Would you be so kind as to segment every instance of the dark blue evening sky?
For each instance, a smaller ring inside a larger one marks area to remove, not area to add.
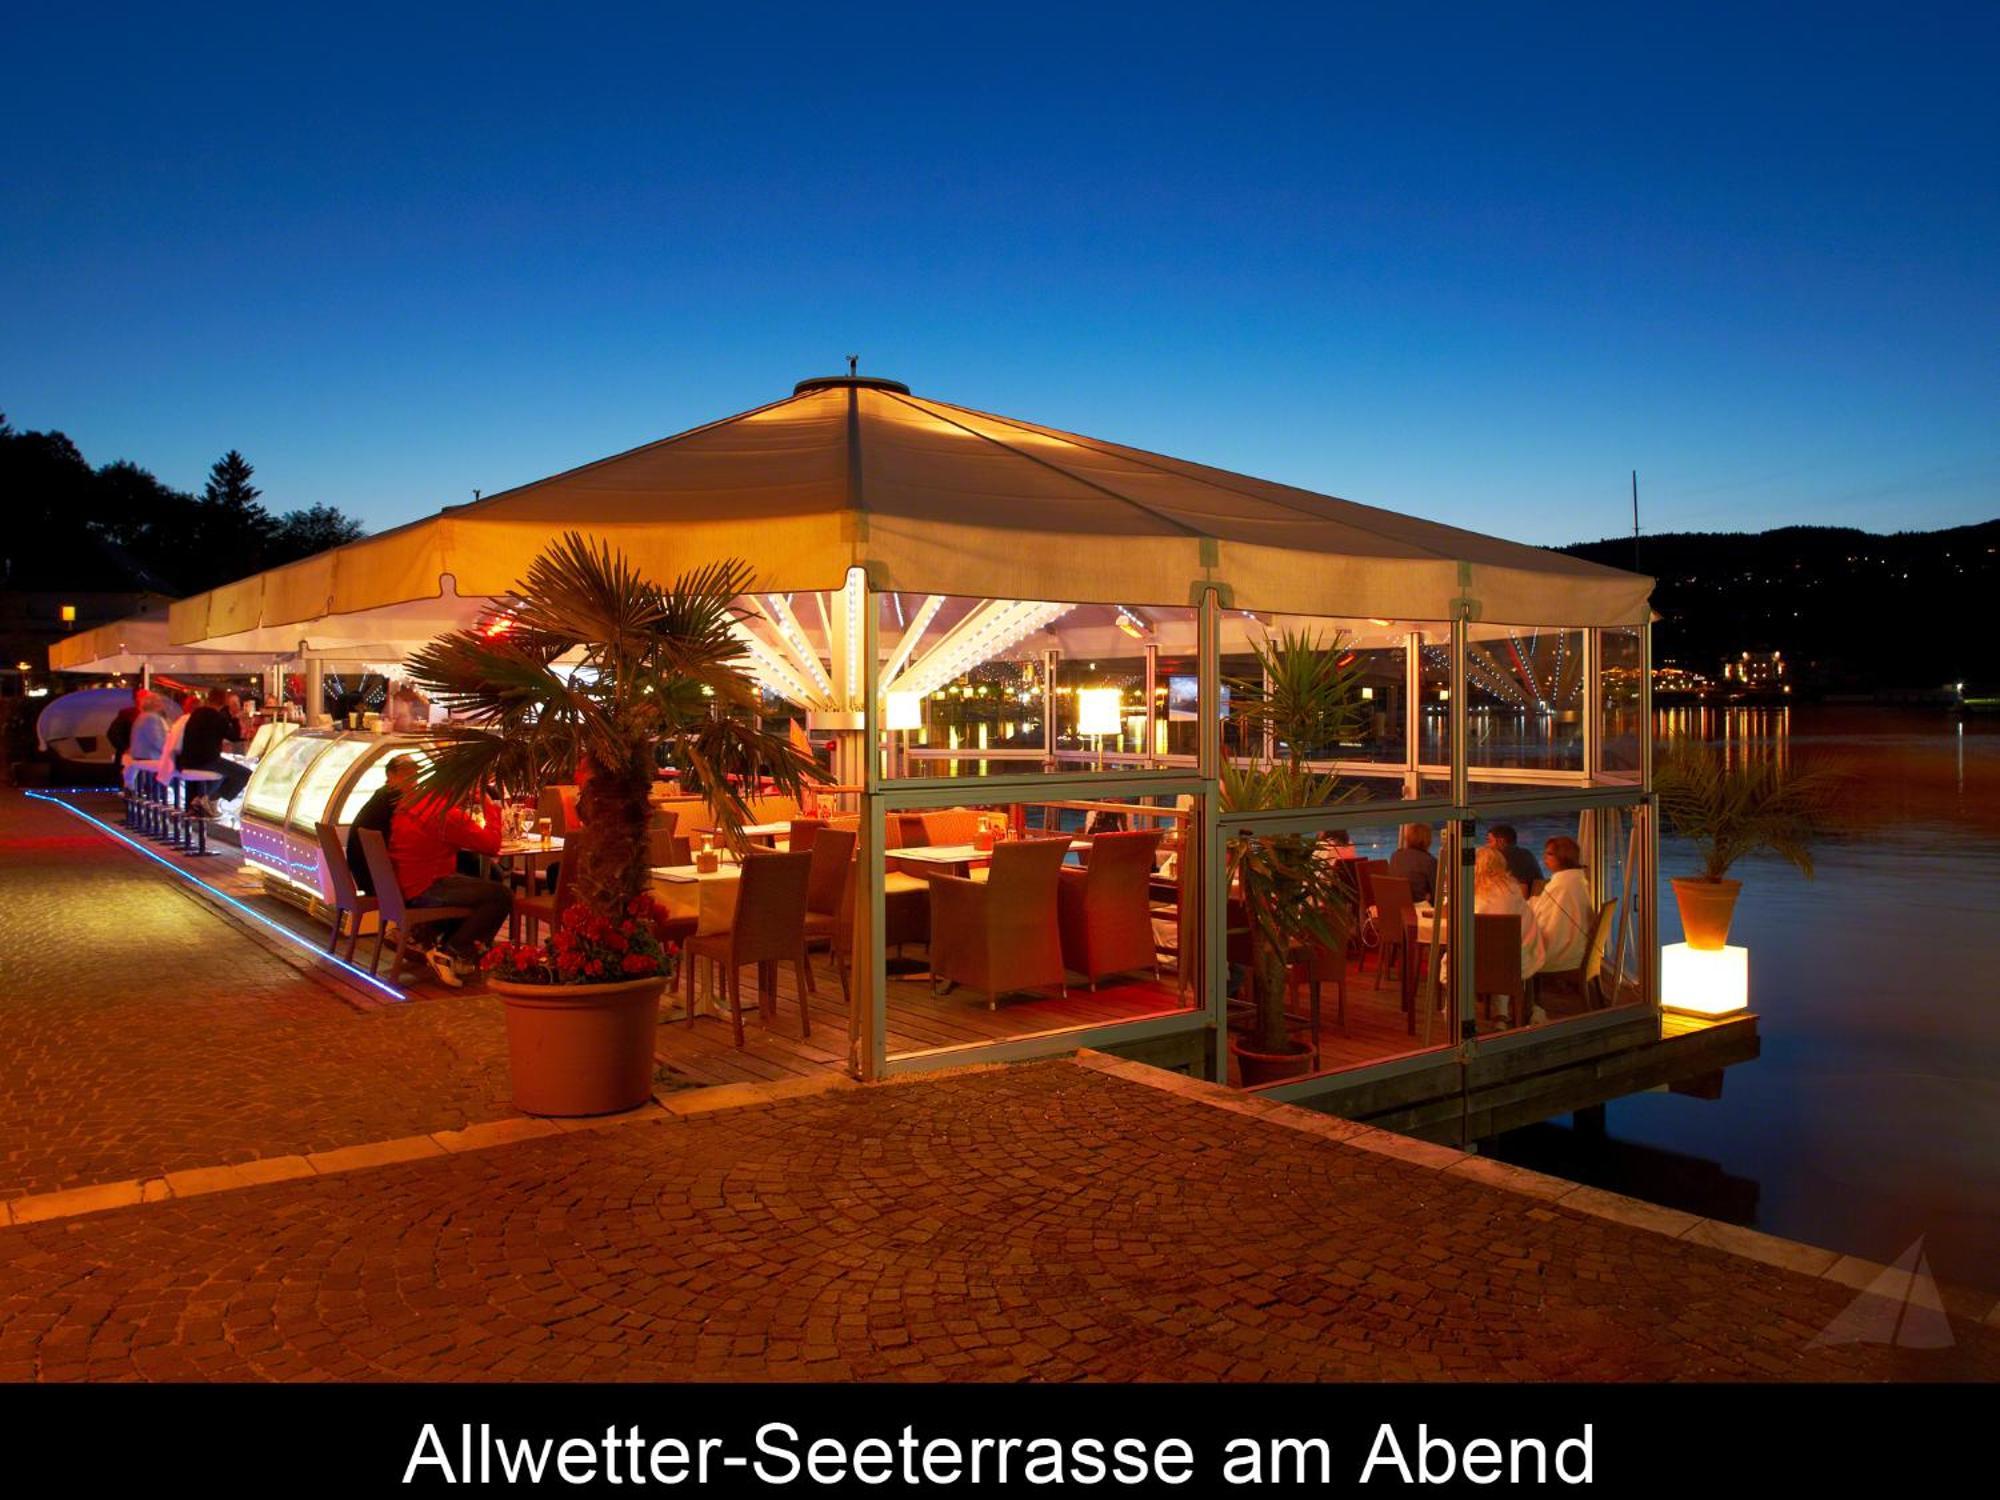
[[[924,393],[1537,542],[1595,538],[1628,528],[1627,470],[1639,469],[1648,530],[1749,528],[1812,521],[1894,530],[2000,515],[1999,12],[1994,6],[1578,7],[925,6],[524,6],[158,7],[16,6],[6,32],[0,107],[0,405],[17,427],[62,427],[95,463],[127,456],[190,488],[224,448],[241,447],[278,508],[329,500],[381,527],[769,400],[850,354]]]

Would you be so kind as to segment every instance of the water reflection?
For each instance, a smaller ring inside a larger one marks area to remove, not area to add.
[[[1768,857],[1738,866],[1745,885],[1733,940],[1747,945],[1764,1054],[1730,1072],[1720,1101],[1648,1093],[1612,1103],[1606,1139],[1587,1141],[1558,1124],[1516,1133],[1497,1144],[1497,1155],[1711,1216],[1890,1262],[1922,1234],[1937,1275],[1979,1287],[2000,1288],[2000,954],[2000,723],[1915,710],[1799,708],[1663,711],[1655,728],[1662,738],[1694,733],[1740,756],[1829,763],[1849,773],[1836,832],[1819,848],[1815,881]],[[1663,878],[1690,870],[1692,853],[1667,839],[1662,846],[1661,941],[1679,941],[1678,917]]]

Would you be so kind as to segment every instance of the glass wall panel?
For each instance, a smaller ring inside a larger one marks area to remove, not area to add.
[[[1231,880],[1227,914],[1231,1083],[1249,1087],[1353,1070],[1452,1046],[1454,1037],[1448,963],[1439,957],[1449,950],[1456,824],[1428,821],[1398,824],[1371,813],[1368,823],[1320,824],[1305,832],[1231,833],[1226,846]],[[1287,1056],[1270,1057],[1272,1043],[1280,1041]]]
[[[1645,728],[1642,719],[1645,656],[1642,630],[1636,627],[1599,630],[1600,721],[1598,778],[1601,782],[1638,784],[1641,772],[1641,736]]]
[[[878,596],[878,653],[881,664],[884,774],[893,778],[995,776],[1038,772],[1193,765],[1197,732],[1199,611],[1190,607],[1058,603],[889,593]]]
[[[890,810],[884,826],[887,1053],[891,1059],[1032,1038],[1193,1011],[1201,1007],[1199,799],[1115,796]]]
[[[1591,807],[1533,814],[1479,825],[1484,846],[1475,854],[1474,901],[1480,929],[1476,1018],[1480,1034],[1560,1023],[1618,1006],[1642,1004],[1642,937],[1652,899],[1639,811],[1636,807]],[[1503,943],[1494,933],[1504,923],[1508,935]]]
[[[1222,675],[1228,697],[1223,739],[1225,754],[1238,765],[1294,767],[1338,778],[1341,801],[1407,799],[1420,794],[1422,763],[1448,776],[1448,734],[1449,626],[1445,623],[1286,615],[1228,611],[1222,616]],[[1410,702],[1412,655],[1417,661],[1418,704]],[[1293,795],[1288,805],[1300,805],[1306,799]],[[1435,680],[1435,698],[1424,691]]]
[[[1474,624],[1467,631],[1467,763],[1472,795],[1480,801],[1518,796],[1524,787],[1576,784],[1585,776],[1584,719],[1586,708],[1584,631],[1572,629]]]

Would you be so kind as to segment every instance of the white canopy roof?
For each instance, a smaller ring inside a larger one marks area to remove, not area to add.
[[[1643,624],[1651,580],[1576,558],[1132,448],[913,396],[897,382],[846,377],[804,382],[790,398],[395,529],[172,605],[172,643],[275,652],[363,643],[377,649],[415,644],[474,617],[486,597],[508,591],[536,552],[567,529],[606,538],[660,580],[724,556],[749,560],[762,591],[840,590],[850,567],[864,569],[876,588],[981,598],[1138,605],[1186,604],[1213,583],[1233,608],[1315,615],[1441,621],[1462,611],[1489,623],[1574,626]]]
[[[50,666],[53,671],[104,676],[136,674],[149,665],[155,672],[232,675],[262,670],[278,653],[174,645],[169,639],[169,611],[162,607],[71,634],[49,645]]]

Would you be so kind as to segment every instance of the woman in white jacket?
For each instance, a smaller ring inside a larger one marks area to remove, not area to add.
[[[1546,886],[1528,902],[1532,917],[1541,934],[1544,953],[1542,967],[1552,971],[1576,970],[1584,964],[1594,910],[1588,875],[1582,867],[1580,850],[1576,840],[1565,835],[1549,839],[1544,850],[1544,862],[1549,874]]]

